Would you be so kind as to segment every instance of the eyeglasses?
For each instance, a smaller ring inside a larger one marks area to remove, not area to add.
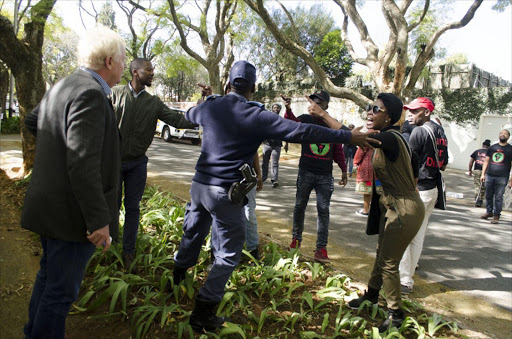
[[[368,104],[366,108],[366,112],[371,111],[375,114],[379,113],[380,112],[386,112],[386,110],[380,108],[379,106],[375,105]]]

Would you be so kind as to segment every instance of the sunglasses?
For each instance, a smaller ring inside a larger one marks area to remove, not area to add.
[[[366,112],[372,111],[375,115],[376,114],[380,111],[382,112],[386,112],[386,110],[380,108],[379,106],[375,105],[368,104],[366,108]]]

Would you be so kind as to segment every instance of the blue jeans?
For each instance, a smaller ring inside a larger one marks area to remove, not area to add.
[[[190,190],[191,202],[187,205],[183,227],[183,234],[178,251],[174,257],[175,267],[182,268],[188,268],[194,266],[197,262],[202,245],[211,228],[211,247],[215,259],[206,281],[199,291],[198,297],[203,300],[213,302],[220,302],[224,295],[225,286],[232,273],[240,261],[243,245],[245,241],[245,219],[244,208],[232,204],[228,197],[229,188],[203,184],[193,181]]]
[[[274,147],[263,144],[263,150],[262,173],[262,179],[264,182],[268,178],[269,164],[271,159],[271,182],[278,182],[279,161],[281,150],[281,146]]]
[[[327,247],[329,222],[330,214],[329,209],[331,197],[334,190],[334,180],[332,175],[318,175],[302,169],[299,169],[297,180],[297,184],[296,201],[293,214],[293,225],[292,236],[302,242],[302,235],[304,228],[305,209],[306,209],[311,191],[314,189],[316,193],[317,203],[317,237],[316,246],[317,250]]]
[[[350,148],[348,148],[346,153],[345,154],[345,158],[346,164],[348,168],[348,172],[351,173],[353,172],[353,156],[354,158],[353,150]]]
[[[503,198],[504,192],[507,185],[508,178],[504,177],[499,177],[487,175],[485,177],[485,187],[486,205],[486,209],[488,213],[492,213],[496,216],[500,216],[502,210]],[[492,210],[494,206],[494,211]]]
[[[139,226],[140,208],[140,202],[144,192],[147,175],[147,168],[148,158],[144,155],[133,161],[122,163],[122,167],[120,181],[119,206],[121,206],[123,181],[124,183],[124,193],[125,197],[124,201],[125,209],[125,217],[123,235],[123,253],[130,254],[135,252],[135,245]]]
[[[29,318],[27,323],[24,327],[25,338],[45,338],[60,339],[65,337],[65,322],[72,303],[77,299],[85,268],[95,249],[92,243],[67,242],[65,241],[41,237],[43,252],[40,263],[40,269],[37,274],[29,306]]]
[[[255,210],[256,208],[256,186],[247,194],[248,204],[244,206],[245,215],[246,219],[246,226],[245,239],[247,250],[250,251],[257,249],[259,242],[256,214]]]

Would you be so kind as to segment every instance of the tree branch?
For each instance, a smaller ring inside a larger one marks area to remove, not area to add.
[[[475,0],[461,20],[443,25],[437,29],[431,38],[426,47],[419,55],[412,68],[407,80],[407,85],[405,86],[404,93],[407,94],[411,92],[423,69],[431,58],[434,56],[434,46],[442,35],[449,30],[461,28],[465,26],[473,19],[476,12],[484,0]]]
[[[409,32],[416,28],[424,19],[428,11],[430,1],[429,0],[425,0],[425,4],[423,10],[423,11],[420,17],[417,21],[410,24],[409,24],[408,28],[408,32]],[[406,13],[402,11],[403,15],[404,14]]]
[[[207,68],[207,63],[205,59],[191,49],[188,45],[186,36],[184,33],[182,25],[177,16],[176,11],[173,0],[168,0],[169,5],[173,21],[176,26],[177,29],[180,37],[180,45],[188,54],[199,62],[203,67]]]
[[[290,52],[304,60],[313,71],[317,79],[324,89],[331,93],[332,96],[336,97],[345,98],[353,101],[357,104],[363,107],[369,102],[368,98],[356,91],[346,88],[335,86],[322,69],[311,54],[302,46],[298,44],[280,32],[279,28],[277,26],[272,20],[268,12],[264,7],[263,0],[244,0],[250,8],[260,16],[278,43]]]
[[[374,62],[378,60],[378,54],[379,50],[376,44],[374,43],[369,34],[366,25],[357,11],[356,4],[355,0],[334,0],[344,11],[356,27],[358,31],[360,36],[360,40],[367,53],[366,59],[370,62]]]
[[[291,26],[292,32],[294,36],[295,41],[298,42],[300,41],[298,31],[295,24],[294,20],[291,14],[281,2],[282,1],[277,0],[276,2],[280,5],[283,10],[288,18],[289,21]]]
[[[400,10],[405,17],[405,15],[406,13],[411,4],[412,4],[413,0],[403,0],[399,6]]]

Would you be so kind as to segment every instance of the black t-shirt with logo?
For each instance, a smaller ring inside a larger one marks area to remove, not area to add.
[[[472,153],[470,157],[473,159],[474,159],[474,170],[482,170],[482,167],[485,160],[486,155],[488,148],[483,148],[476,150]]]
[[[491,146],[487,151],[486,156],[490,157],[489,163],[486,174],[497,177],[504,177],[509,178],[510,173],[511,169],[512,159],[512,146],[509,144],[502,146],[498,143]]]
[[[417,186],[420,191],[430,190],[436,187],[437,179],[440,174],[440,170],[439,168],[448,163],[448,143],[443,128],[438,124],[431,122],[426,122],[425,125],[431,128],[433,131],[437,148],[439,153],[438,155],[440,164],[437,164],[433,143],[429,133],[423,126],[418,126],[412,130],[409,142],[411,148],[418,156],[420,160],[420,167]]]
[[[301,157],[300,158],[299,167],[313,173],[321,175],[331,175],[333,170],[333,156],[334,144],[324,143],[308,144],[310,143],[302,143]],[[303,123],[308,123],[315,124],[327,127],[327,125],[321,120],[315,118],[308,114],[303,114],[296,118]]]

